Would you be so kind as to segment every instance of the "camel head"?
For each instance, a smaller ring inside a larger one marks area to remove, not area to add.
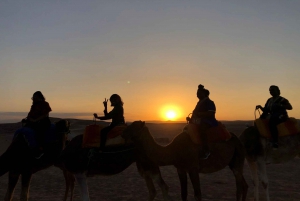
[[[67,120],[62,119],[55,123],[57,132],[62,133],[68,133],[70,132],[69,127],[70,129],[70,122]]]
[[[65,146],[65,143],[68,139],[68,135],[70,132],[70,122],[67,120],[62,119],[55,123],[56,129],[56,134],[60,140],[62,144],[62,148],[66,147]]]
[[[133,141],[138,138],[141,134],[142,129],[145,127],[145,122],[143,121],[134,121],[133,123],[125,128],[121,136],[127,141],[127,140],[132,139]]]

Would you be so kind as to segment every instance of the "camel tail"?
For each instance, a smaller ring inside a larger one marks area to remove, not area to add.
[[[235,167],[243,167],[246,154],[246,151],[242,143],[238,137],[235,134],[231,133],[232,135],[232,139],[233,143],[235,146],[235,151],[231,161],[230,162],[229,166],[232,170]]]

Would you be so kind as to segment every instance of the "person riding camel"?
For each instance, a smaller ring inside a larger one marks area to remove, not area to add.
[[[32,99],[32,105],[28,114],[26,118],[21,121],[26,125],[23,126],[33,129],[35,132],[36,139],[38,146],[35,151],[34,150],[36,159],[39,159],[43,154],[43,149],[45,138],[45,132],[50,128],[51,124],[51,122],[49,118],[49,114],[52,110],[48,102],[45,101],[45,98],[41,91],[36,91],[33,95],[31,99]]]
[[[203,85],[199,84],[197,92],[197,96],[199,100],[194,110],[193,110],[191,118],[187,116],[186,120],[190,123],[198,125],[199,134],[202,142],[203,144],[203,148],[202,152],[205,154],[200,158],[206,159],[209,157],[210,153],[207,140],[207,136],[206,132],[209,128],[214,127],[218,125],[218,123],[215,117],[216,109],[214,102],[209,98],[209,94],[210,94],[209,90],[205,89]]]
[[[107,110],[107,104],[108,100],[106,98],[104,102],[103,101],[104,109],[104,116],[99,117],[96,113],[93,114],[96,119],[105,120],[113,119],[110,125],[106,127],[101,130],[100,139],[100,151],[103,151],[107,138],[108,133],[112,130],[115,126],[125,124],[124,112],[123,105],[124,104],[121,98],[118,94],[112,94],[110,98],[111,106],[115,107],[108,113]]]
[[[278,86],[272,85],[271,85],[269,89],[269,91],[272,97],[267,100],[264,107],[260,106],[262,105],[258,105],[257,104],[256,109],[261,109],[263,113],[261,114],[260,118],[264,119],[269,118],[269,127],[271,134],[272,138],[271,143],[273,148],[278,148],[278,134],[277,125],[281,123],[286,121],[288,118],[288,114],[286,110],[292,110],[292,106],[289,102],[288,100],[283,97],[280,96],[280,90]]]

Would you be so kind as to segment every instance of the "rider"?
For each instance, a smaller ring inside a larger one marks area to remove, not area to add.
[[[21,121],[25,123],[25,127],[27,127],[32,128],[35,132],[37,142],[38,146],[37,150],[35,152],[36,158],[39,159],[43,154],[43,147],[45,138],[45,134],[46,130],[48,130],[51,124],[51,122],[49,118],[49,114],[52,110],[48,102],[45,101],[45,97],[43,96],[42,92],[38,91],[36,91],[31,98],[33,102],[29,112],[26,118]]]
[[[286,110],[292,110],[292,107],[288,100],[280,96],[280,90],[278,86],[272,85],[271,85],[269,89],[269,91],[272,97],[268,99],[264,107],[260,106],[262,105],[258,105],[257,104],[256,109],[261,109],[263,112],[260,118],[269,118],[269,127],[272,137],[272,141],[271,141],[273,148],[278,148],[278,134],[277,125],[287,120],[288,119],[288,115]]]
[[[217,126],[218,125],[217,121],[215,117],[216,109],[214,102],[209,98],[209,94],[210,94],[209,90],[205,89],[203,85],[199,84],[197,92],[197,96],[199,100],[194,110],[193,109],[192,117],[187,117],[186,120],[190,123],[198,125],[199,130],[199,134],[201,138],[201,140],[203,144],[203,150],[204,154],[203,159],[207,159],[210,154],[210,153],[207,140],[207,136],[206,131],[211,127]]]
[[[108,100],[106,98],[104,102],[103,101],[104,109],[104,116],[100,117],[95,113],[93,114],[95,118],[102,120],[107,120],[112,119],[112,120],[111,124],[107,127],[103,128],[101,131],[100,150],[104,150],[103,149],[105,146],[106,141],[108,133],[116,126],[118,125],[125,124],[123,102],[121,98],[118,94],[113,94],[110,98],[111,106],[115,107],[108,113],[107,110],[107,104]]]

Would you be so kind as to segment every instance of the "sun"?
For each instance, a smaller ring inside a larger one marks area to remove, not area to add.
[[[165,104],[167,105],[163,105],[160,109],[160,116],[162,120],[167,121],[177,121],[182,117],[181,113],[182,114],[181,110],[177,105],[171,104]]]
[[[168,120],[174,120],[176,116],[176,115],[175,111],[171,110],[170,110],[166,112],[166,116]]]

